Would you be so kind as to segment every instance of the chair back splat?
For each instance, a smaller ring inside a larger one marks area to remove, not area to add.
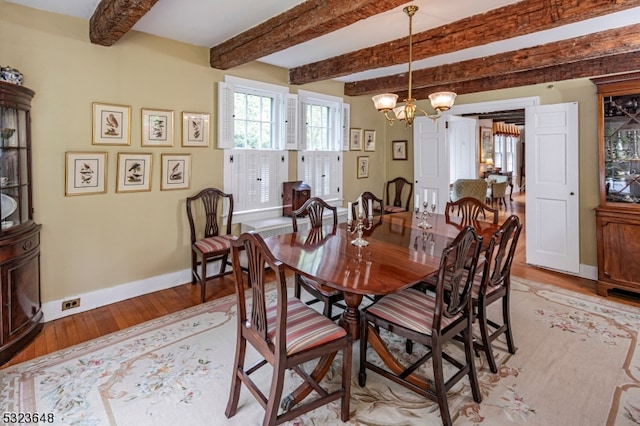
[[[220,277],[232,272],[226,272],[231,242],[235,238],[231,233],[231,228],[234,204],[232,194],[227,194],[216,188],[206,188],[195,195],[186,199],[186,208],[190,229],[192,266],[192,284],[201,283],[201,302],[205,302],[205,288],[207,280]],[[207,264],[213,261],[220,261],[219,273],[207,277]],[[226,216],[226,227],[221,231],[218,222],[222,216]]]
[[[341,421],[349,420],[349,407],[351,372],[351,337],[344,329],[294,298],[287,298],[286,268],[281,262],[275,259],[259,234],[245,233],[232,243],[232,262],[238,262],[240,250],[245,252],[248,263],[248,271],[246,275],[238,268],[234,269],[234,273],[238,311],[238,328],[231,388],[225,415],[229,418],[237,413],[241,385],[246,386],[265,410],[263,425],[274,425],[291,420],[309,411],[335,400],[341,399]],[[342,369],[342,385],[338,389],[330,391],[319,385],[339,350],[343,350]],[[269,395],[263,394],[264,385],[260,386],[254,382],[252,374],[268,363],[272,366],[272,374]],[[299,375],[304,383],[290,395],[282,398],[286,373],[289,368]],[[246,347],[248,342],[264,359],[250,366],[245,366]],[[275,274],[275,290],[277,294],[275,303],[269,303],[267,296],[270,287],[266,280],[268,268]],[[319,360],[311,373],[306,373],[300,365],[315,360]],[[307,397],[314,390],[319,396],[315,398]],[[249,290],[245,285],[245,276]]]
[[[364,191],[359,197],[356,201],[352,203],[352,216],[354,219],[358,218],[358,213],[357,215],[360,200],[362,200],[362,209],[365,217],[368,216],[368,212],[372,211],[375,216],[376,211],[381,214],[385,214],[384,207],[384,200],[378,197],[374,194],[368,191]],[[369,205],[372,205],[370,210]]]
[[[468,377],[473,398],[477,403],[482,400],[473,358],[472,323],[472,287],[477,263],[483,239],[472,226],[465,226],[452,243],[443,250],[434,293],[427,293],[411,288],[382,297],[364,310],[360,326],[360,356],[359,385],[364,386],[366,382],[366,369],[371,370],[413,391],[438,403],[443,424],[452,425],[446,394],[461,379]],[[388,349],[380,333],[380,328],[411,341],[420,343],[428,349],[424,355],[402,362]],[[380,356],[385,366],[367,360],[367,347],[369,343]],[[460,338],[464,346],[464,357],[454,352],[455,345],[448,347],[446,342]],[[432,379],[418,372],[419,367],[431,359]],[[453,370],[445,377],[444,363],[449,364]]]

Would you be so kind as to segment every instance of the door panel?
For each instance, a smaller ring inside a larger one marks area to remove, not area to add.
[[[578,103],[561,104],[530,107],[526,108],[526,156],[528,164],[526,203],[526,259],[527,263],[557,270],[579,274],[579,213],[578,138]]]

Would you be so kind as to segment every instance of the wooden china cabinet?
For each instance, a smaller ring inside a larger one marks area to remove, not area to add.
[[[598,135],[600,192],[600,205],[595,209],[596,219],[598,266],[597,293],[605,297],[610,289],[616,289],[640,293],[640,72],[621,75],[604,77],[592,80],[597,87],[599,107]]]
[[[40,294],[40,225],[33,222],[32,193],[30,114],[31,102],[34,92],[26,87],[0,81],[0,270],[0,364],[6,362],[37,334],[42,329],[43,323]]]

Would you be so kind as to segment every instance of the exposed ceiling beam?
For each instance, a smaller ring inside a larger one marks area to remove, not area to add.
[[[426,86],[439,86],[443,89],[452,90],[456,83],[478,78],[493,77],[546,67],[618,54],[640,51],[640,40],[628,36],[640,32],[640,24],[636,24],[592,34],[520,50],[419,70],[413,72],[413,86],[416,90],[412,95],[416,97],[417,89]],[[397,92],[407,90],[408,76],[404,73],[392,76],[347,83],[344,90],[345,95],[354,96],[387,92]]]
[[[358,21],[389,10],[408,2],[408,0],[309,0],[244,32],[210,49],[210,67],[225,70],[246,63],[310,40],[352,24]]]
[[[96,8],[90,20],[90,39],[92,43],[105,46],[112,46],[130,30],[140,18],[146,14],[155,4],[159,0],[102,0]]]
[[[568,0],[525,0],[414,35],[413,40],[413,59],[417,60],[490,43],[588,19],[639,6],[640,0],[588,0],[584,1]],[[371,69],[401,64],[408,62],[408,37],[407,37],[291,69],[289,73],[290,83],[298,85],[335,78]]]
[[[552,82],[581,78],[590,78],[607,75],[637,71],[640,67],[640,52],[631,52],[592,59],[588,59],[564,64],[549,66],[532,70],[517,72],[506,72],[500,75],[473,79],[453,84],[451,88],[459,94],[475,93],[538,84],[549,84],[549,89],[553,86]],[[428,94],[438,90],[438,86],[420,88],[413,94],[416,99],[426,99]],[[401,100],[406,96],[406,92],[399,93]]]

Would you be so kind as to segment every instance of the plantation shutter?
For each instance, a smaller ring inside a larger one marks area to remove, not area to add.
[[[218,82],[218,142],[217,147],[220,149],[231,149],[234,145],[234,88],[231,84],[223,82]]]

